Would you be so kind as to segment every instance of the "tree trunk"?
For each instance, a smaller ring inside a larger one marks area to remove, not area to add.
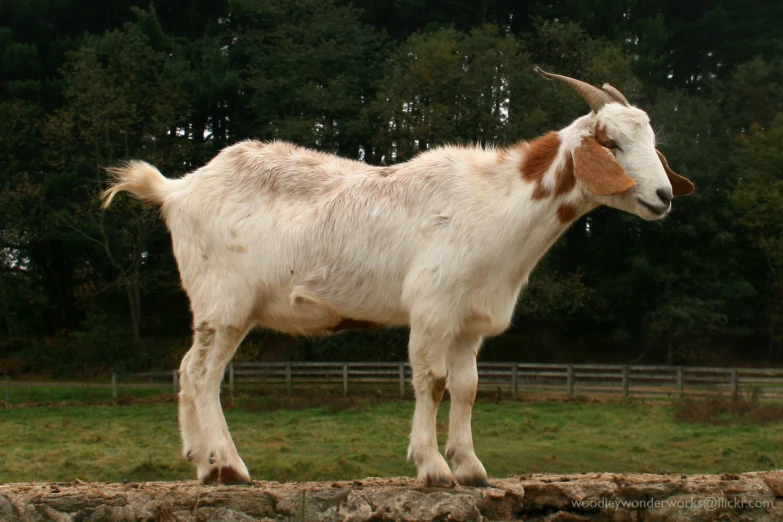
[[[356,522],[443,520],[476,521],[506,520],[549,521],[632,521],[659,522],[673,520],[705,521],[722,520],[749,520],[767,522],[783,520],[783,471],[773,471],[735,475],[623,474],[535,475],[492,480],[490,488],[423,488],[416,480],[407,478],[371,479],[349,482],[299,483],[256,482],[250,486],[206,486],[192,482],[167,482],[128,484],[57,483],[49,484],[8,484],[0,486],[0,518],[5,522],[84,520],[108,522],[146,520],[208,521],[231,520],[289,521],[312,520],[328,521],[349,520]]]

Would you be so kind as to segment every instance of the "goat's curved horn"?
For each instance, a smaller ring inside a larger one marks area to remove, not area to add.
[[[598,88],[580,80],[569,77],[546,72],[538,67],[535,67],[536,72],[547,78],[559,81],[571,88],[581,95],[585,100],[593,111],[597,113],[606,103],[611,103],[615,101],[610,95]]]
[[[630,106],[630,104],[623,94],[619,90],[607,83],[603,83],[602,90],[607,93],[616,101],[626,106]]]

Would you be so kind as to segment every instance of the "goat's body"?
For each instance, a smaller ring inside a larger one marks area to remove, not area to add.
[[[135,162],[114,170],[118,181],[107,191],[108,201],[124,189],[142,199],[160,204],[172,237],[173,250],[193,314],[194,344],[180,365],[180,424],[186,457],[196,462],[201,481],[241,482],[250,479],[230,437],[219,402],[219,379],[245,333],[255,325],[292,334],[314,335],[354,326],[411,325],[409,352],[417,398],[409,455],[417,464],[420,476],[427,484],[486,484],[486,472],[473,451],[470,418],[477,383],[476,358],[483,336],[500,334],[510,323],[518,294],[537,262],[577,214],[587,210],[562,157],[562,138],[553,133],[548,138],[502,150],[452,147],[439,148],[392,167],[375,167],[282,143],[243,142],[223,150],[210,163],[179,180],[168,180],[147,163]],[[452,397],[448,453],[454,464],[454,475],[437,449],[434,421],[437,405],[447,387]]]
[[[193,313],[194,343],[180,364],[180,424],[186,457],[196,463],[200,480],[233,483],[250,479],[232,441],[220,406],[219,389],[224,370],[247,331],[255,325],[292,334],[315,335],[355,326],[410,325],[409,353],[416,399],[408,455],[417,465],[419,476],[427,485],[487,485],[487,474],[473,449],[470,418],[478,380],[476,359],[483,337],[501,333],[508,327],[520,291],[538,261],[573,220],[601,203],[611,205],[654,220],[668,213],[672,196],[692,192],[692,183],[670,170],[654,147],[654,135],[644,112],[616,102],[534,142],[500,150],[474,147],[441,147],[394,167],[375,167],[283,143],[243,142],[227,148],[205,166],[178,180],[167,180],[154,167],[139,161],[114,170],[116,183],[106,191],[107,205],[116,193],[124,190],[161,206],[172,237],[173,249]],[[452,395],[446,454],[453,464],[451,469],[439,452],[435,424],[437,409],[446,388]]]
[[[225,298],[227,288],[233,288],[231,307],[252,314],[247,319],[258,326],[294,334],[328,333],[345,319],[387,325],[409,325],[414,308],[438,307],[426,320],[456,333],[466,329],[481,335],[495,335],[508,326],[517,296],[531,269],[565,226],[553,213],[520,212],[519,204],[533,188],[523,182],[518,169],[521,150],[515,150],[501,158],[495,150],[441,148],[394,167],[379,168],[282,143],[243,142],[224,150],[209,163],[174,184],[162,201],[184,287],[196,309],[207,309]]]

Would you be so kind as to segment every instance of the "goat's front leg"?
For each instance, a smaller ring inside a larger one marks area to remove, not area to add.
[[[454,476],[459,485],[488,487],[487,474],[483,465],[477,457],[474,451],[471,429],[471,416],[477,388],[478,380],[476,361],[477,354],[482,341],[482,337],[459,337],[448,351],[446,361],[448,373],[447,384],[451,400],[448,441],[446,448],[446,455],[452,463]]]
[[[197,465],[198,479],[205,483],[218,482],[226,484],[242,484],[250,481],[248,470],[238,454],[228,429],[220,402],[220,384],[226,367],[248,328],[240,328],[211,321],[198,321],[195,326],[194,345],[183,360],[180,371],[181,390],[179,400],[180,423],[185,455]]]
[[[446,387],[446,368],[445,359],[449,344],[448,339],[429,334],[412,326],[410,336],[409,353],[413,375],[413,382],[416,398],[408,456],[417,466],[419,479],[427,486],[436,486],[449,487],[454,485],[454,479],[447,463],[438,450],[436,419],[437,411]]]

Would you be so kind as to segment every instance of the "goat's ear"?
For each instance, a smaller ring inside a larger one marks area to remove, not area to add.
[[[695,188],[693,183],[686,178],[676,173],[670,168],[664,155],[660,151],[656,149],[656,151],[672,186],[673,192],[673,196],[685,196],[691,194]]]
[[[609,149],[604,147],[592,136],[583,137],[581,144],[573,152],[574,166],[574,172],[576,179],[582,183],[586,189],[594,194],[605,196],[620,194],[629,190],[636,184],[634,180],[628,176]]]

